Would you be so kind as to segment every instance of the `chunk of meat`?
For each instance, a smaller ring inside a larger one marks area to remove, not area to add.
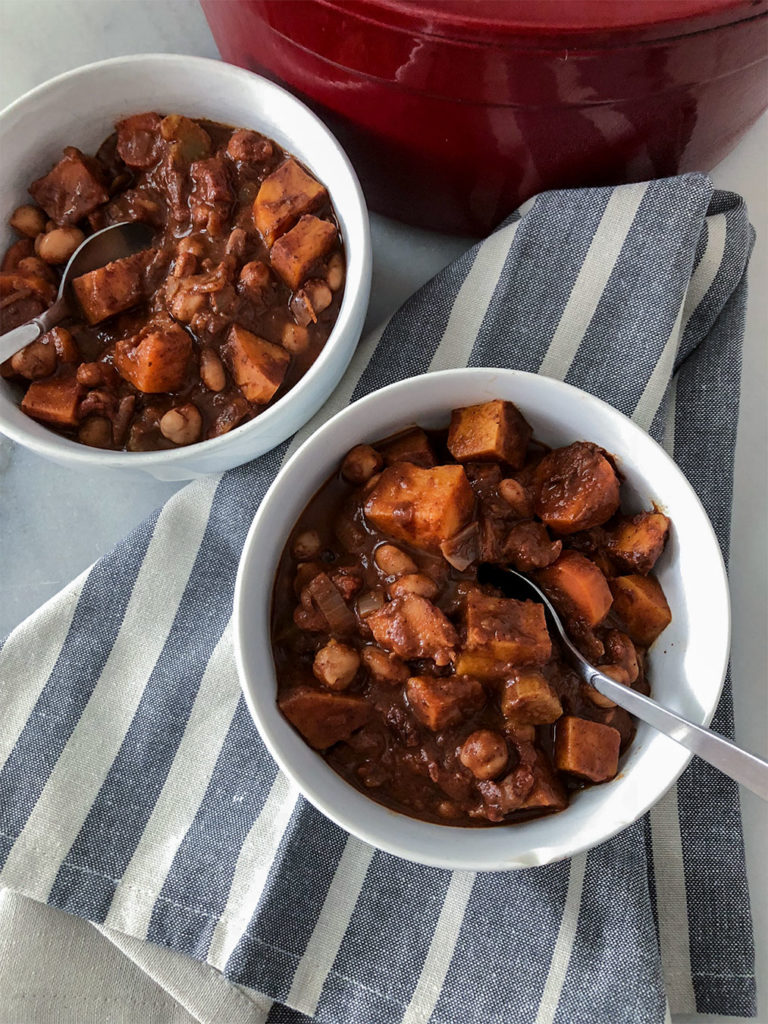
[[[474,588],[468,595],[466,605],[467,651],[480,653],[497,662],[508,665],[540,664],[546,662],[551,657],[552,647],[546,624],[544,606],[532,601],[520,601],[510,598],[499,598],[487,595]]]
[[[297,290],[310,275],[313,268],[336,244],[338,233],[334,223],[309,215],[304,215],[292,229],[278,239],[272,247],[270,255],[272,267],[292,290]]]
[[[515,769],[498,782],[488,780],[479,782],[477,787],[480,792],[484,802],[483,815],[492,821],[500,821],[507,815],[521,808],[527,796],[532,790],[535,781],[533,771],[530,765],[526,763],[519,763]]]
[[[563,710],[560,700],[543,675],[536,671],[517,672],[516,677],[505,682],[501,698],[501,710],[504,717],[514,725],[525,724],[537,725],[555,722],[562,716]]]
[[[557,449],[545,456],[538,465],[534,474],[535,510],[537,516],[556,533],[569,534],[605,523],[619,508],[619,480],[612,466],[598,446],[584,442],[576,442],[568,446]]]
[[[285,378],[291,357],[284,349],[261,338],[237,324],[233,324],[229,331],[223,353],[236,382],[247,399],[258,404],[266,404],[272,399]]]
[[[555,764],[558,769],[595,783],[603,782],[614,778],[618,770],[618,759],[621,740],[621,735],[617,729],[600,723],[572,716],[565,716],[557,723],[555,741]]]
[[[143,170],[155,164],[159,159],[162,148],[160,129],[161,117],[153,111],[127,117],[116,124],[117,136],[117,153],[126,165]]]
[[[457,534],[471,519],[475,503],[474,494],[462,466],[450,465],[424,469],[407,462],[399,462],[384,469],[378,481],[369,494],[364,506],[365,514],[370,523],[386,535],[423,550],[439,552],[441,543]]]
[[[256,132],[243,129],[239,129],[232,134],[228,143],[226,152],[231,159],[239,163],[250,164],[257,164],[269,159],[273,153],[273,146],[270,140]]]
[[[668,517],[658,512],[649,513],[645,512],[629,517],[622,517],[618,523],[607,532],[607,549],[611,557],[622,571],[647,575],[653,567],[663,551],[669,533],[670,521]]]
[[[56,426],[76,426],[80,420],[78,407],[85,390],[79,385],[75,377],[67,377],[33,381],[28,387],[21,404],[22,411],[39,421]]]
[[[113,358],[115,367],[123,378],[143,393],[167,393],[179,390],[185,382],[193,349],[191,338],[185,329],[175,323],[155,325],[149,323],[136,337],[116,342]]]
[[[496,400],[481,404],[452,410],[447,446],[455,459],[460,462],[493,460],[506,462],[516,469],[524,464],[527,447],[532,435],[532,429],[514,404],[504,400]]]
[[[599,568],[589,559],[575,551],[567,550],[551,565],[537,572],[535,578],[560,613],[567,619],[580,620],[592,627],[597,626],[604,619],[611,607],[612,597],[608,582]]]
[[[411,428],[396,435],[390,439],[377,445],[378,449],[383,457],[385,465],[389,466],[399,462],[407,462],[425,468],[433,468],[437,463],[427,435],[421,428]]]
[[[531,764],[534,782],[532,787],[519,806],[519,810],[537,810],[546,809],[557,811],[564,809],[568,803],[566,790],[548,758],[542,751],[536,750],[534,759]]]
[[[630,575],[615,578],[609,582],[613,597],[613,611],[624,626],[631,639],[645,647],[650,646],[670,623],[672,616],[668,603],[661,587],[657,580],[651,576]]]
[[[558,558],[562,551],[562,541],[551,539],[545,526],[541,523],[530,520],[518,523],[511,528],[504,541],[502,556],[520,571],[527,572],[548,566]]]
[[[157,254],[157,250],[149,249],[112,262],[74,279],[72,283],[79,304],[88,322],[93,325],[128,309],[142,301],[146,295],[146,270]]]
[[[296,160],[289,158],[264,180],[254,201],[253,214],[255,226],[262,235],[267,245],[271,246],[305,214],[309,213],[328,197],[323,185],[304,170]]]
[[[406,594],[391,601],[368,617],[366,621],[377,643],[384,648],[404,658],[432,658],[438,664],[448,664],[459,640],[456,631],[444,614],[426,598],[416,594]]]
[[[470,713],[482,707],[485,702],[485,693],[481,683],[474,679],[460,676],[440,677],[419,676],[409,678],[405,690],[409,705],[417,719],[430,730],[435,731],[447,728],[460,722]]]
[[[367,723],[372,715],[372,706],[360,697],[330,693],[303,687],[292,691],[278,700],[282,713],[312,747],[317,750],[325,750],[338,742],[349,739],[355,731]]]
[[[229,178],[227,165],[221,154],[197,161],[191,164],[189,174],[194,185],[193,198],[207,204],[213,204],[219,202],[231,202],[234,194]]]
[[[29,189],[30,194],[57,225],[74,225],[109,199],[109,195],[101,179],[99,166],[93,159],[85,156],[77,149],[68,146],[63,157],[48,174],[34,182]]]

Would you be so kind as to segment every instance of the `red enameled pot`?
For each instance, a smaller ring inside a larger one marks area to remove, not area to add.
[[[548,188],[636,181],[695,169],[708,170],[724,157],[768,104],[768,0],[413,0],[200,0],[223,58],[283,83],[318,112],[345,145],[361,179],[371,208],[414,224],[448,231],[484,234],[527,197]]]

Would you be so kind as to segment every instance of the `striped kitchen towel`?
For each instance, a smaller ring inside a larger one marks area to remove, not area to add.
[[[238,555],[259,501],[285,458],[323,419],[364,394],[411,374],[457,366],[511,366],[564,379],[612,403],[667,445],[703,500],[727,556],[747,266],[753,236],[742,201],[695,174],[641,184],[547,193],[419,290],[384,327],[360,344],[344,379],[322,412],[291,441],[245,467],[192,484],[13,633],[0,652],[0,884],[132,937],[169,947],[205,962],[260,996],[253,1005],[266,1022],[321,1021],[330,1024],[508,1024],[640,1024],[664,1021],[670,1012],[754,1014],[753,946],[737,787],[696,759],[654,811],[610,841],[567,862],[510,873],[451,872],[414,865],[371,848],[335,827],[300,797],[264,749],[240,695],[233,657],[230,618]],[[732,732],[731,690],[728,682],[713,727]]]

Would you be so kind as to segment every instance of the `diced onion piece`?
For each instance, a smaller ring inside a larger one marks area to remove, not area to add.
[[[343,633],[354,630],[356,623],[354,615],[344,601],[339,591],[326,573],[319,573],[308,585],[306,589],[317,608],[325,618],[331,631]]]
[[[479,558],[480,551],[479,540],[479,527],[477,521],[473,521],[452,537],[441,543],[440,550],[447,561],[459,571],[464,571]]]
[[[358,613],[362,619],[383,607],[385,600],[383,592],[379,590],[372,590],[363,594],[358,598],[357,607]]]

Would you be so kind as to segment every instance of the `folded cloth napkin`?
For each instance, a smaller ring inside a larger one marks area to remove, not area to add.
[[[378,332],[360,345],[340,386],[321,413],[293,440],[246,466],[190,485],[12,634],[0,652],[0,884],[133,937],[185,952],[273,1001],[264,1019],[342,1024],[545,1022],[662,1022],[670,1010],[754,1015],[753,949],[738,794],[735,784],[697,760],[649,815],[601,846],[567,862],[508,873],[451,872],[418,866],[371,848],[337,828],[300,797],[266,752],[241,698],[233,658],[230,618],[235,574],[244,537],[264,493],[286,456],[328,415],[372,390],[415,373],[457,366],[511,366],[564,379],[612,403],[664,443],[697,489],[727,554],[747,265],[753,236],[742,201],[696,174],[622,187],[548,192],[428,283]],[[723,734],[733,731],[729,683],[713,724]]]

